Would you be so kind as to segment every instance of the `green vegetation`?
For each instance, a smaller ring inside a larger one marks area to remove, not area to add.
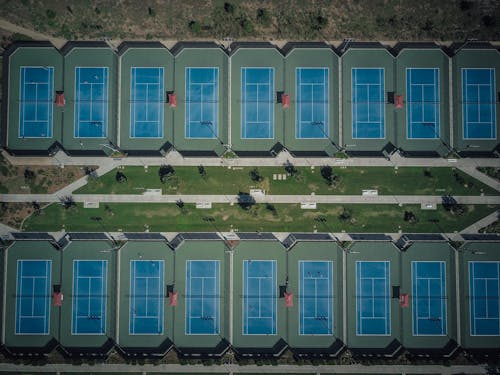
[[[481,233],[500,233],[500,220],[498,220],[493,223],[485,227],[480,230]]]
[[[363,189],[378,189],[379,195],[446,195],[480,195],[482,192],[487,195],[498,195],[496,191],[458,170],[451,168],[430,168],[410,167],[395,169],[387,167],[355,167],[346,169],[317,167],[313,169],[306,167],[296,167],[289,164],[283,167],[235,167],[230,169],[218,167],[204,167],[204,176],[200,172],[199,167],[175,167],[175,171],[165,170],[168,166],[143,168],[144,167],[123,167],[120,171],[128,178],[120,183],[115,182],[116,171],[112,171],[97,179],[91,179],[87,185],[77,190],[74,194],[141,194],[146,189],[162,189],[164,194],[236,194],[240,192],[249,192],[249,188],[262,188],[269,194],[307,195],[313,192],[319,194],[361,195]],[[287,176],[285,180],[275,180],[273,175]],[[160,180],[161,176],[168,176],[163,184]]]
[[[500,168],[490,167],[479,167],[477,168],[480,172],[484,173],[493,178],[500,181]]]
[[[480,40],[498,40],[498,2],[490,2],[486,5],[479,1],[450,1],[438,2],[430,0],[413,1],[387,0],[358,1],[326,0],[309,1],[291,0],[285,3],[277,0],[258,1],[224,0],[202,1],[194,0],[154,2],[134,1],[121,1],[119,7],[112,1],[69,0],[65,1],[22,1],[4,1],[0,10],[0,17],[17,24],[56,36],[74,39],[93,39],[105,36],[123,39],[144,39],[148,35],[153,39],[221,38],[226,37],[266,40],[280,39],[297,40],[307,39],[338,40],[345,38],[392,40],[396,34],[400,40],[464,40],[472,35]]]
[[[40,215],[31,217],[24,222],[23,230],[32,231],[55,231],[64,228],[68,231],[185,231],[227,231],[231,230],[248,231],[304,231],[339,232],[343,230],[350,232],[395,232],[399,230],[406,232],[438,232],[443,231],[452,232],[466,227],[494,211],[497,207],[484,205],[466,205],[467,215],[457,216],[439,206],[437,210],[420,210],[419,205],[408,205],[401,207],[394,205],[328,205],[318,205],[318,210],[301,210],[299,204],[253,204],[248,206],[240,205],[215,204],[212,209],[196,209],[193,204],[179,204],[110,203],[106,204],[101,203],[99,208],[84,209],[81,203],[65,209],[59,204],[53,204],[42,210]],[[412,222],[405,221],[405,211],[412,211],[416,219]]]

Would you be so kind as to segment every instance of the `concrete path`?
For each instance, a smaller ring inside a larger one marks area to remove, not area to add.
[[[265,195],[253,197],[256,203],[273,203],[277,204],[284,203],[348,204],[424,204],[429,203],[442,204],[442,196],[396,195],[362,196],[358,195]],[[217,203],[238,203],[238,195],[188,195],[184,194],[174,195],[146,195],[118,194],[73,194],[73,199],[77,202],[127,203],[174,203],[181,199],[184,203],[204,203],[208,202]],[[68,194],[59,192],[54,194],[4,194],[0,195],[0,201],[5,202],[29,202],[36,201],[42,203],[59,202],[60,198]],[[479,204],[500,205],[500,196],[453,196],[458,203],[467,204]]]
[[[227,373],[231,374],[242,373],[257,373],[266,374],[281,373],[334,374],[338,373],[345,374],[404,374],[408,373],[415,374],[440,374],[444,375],[459,374],[488,374],[487,369],[484,365],[470,366],[408,365],[375,365],[371,366],[359,365],[321,365],[317,366],[309,365],[300,366],[294,365],[265,366],[249,365],[244,366],[234,365],[213,365],[209,366],[197,365],[182,365],[170,364],[148,365],[113,364],[97,364],[90,366],[86,364],[75,366],[68,364],[47,364],[40,366],[22,365],[3,362],[0,366],[1,371],[16,371],[40,373],[47,372],[55,372],[95,373],[105,371],[117,373],[148,373],[162,372],[207,374],[212,373]]]
[[[479,171],[476,167],[466,166],[462,166],[458,167],[458,169],[467,174],[498,191],[500,191],[500,182]]]
[[[171,151],[164,157],[130,157],[118,158],[79,156],[71,157],[61,151],[54,157],[12,156],[3,150],[2,155],[14,165],[82,165],[93,165],[100,166],[104,163],[114,162],[118,165],[152,166],[166,164],[170,164],[174,166],[196,166],[200,165],[209,166],[282,166],[288,161],[297,166],[320,166],[324,165],[341,166],[375,166],[398,167],[410,166],[421,167],[474,167],[481,166],[500,167],[500,159],[490,158],[468,158],[454,159],[432,158],[403,158],[397,154],[392,156],[389,161],[382,157],[337,159],[333,158],[295,158],[287,152],[282,152],[275,158],[270,157],[250,158],[239,158],[229,159],[214,157],[184,157],[176,151]]]
[[[56,47],[60,49],[67,41],[65,39],[59,38],[54,37],[31,30],[33,29],[28,29],[21,26],[16,25],[9,22],[4,19],[0,19],[0,28],[9,31],[13,33],[18,33],[23,34],[32,38],[36,40],[49,40]]]
[[[480,229],[481,229],[499,220],[500,216],[500,211],[496,211],[491,214],[478,221],[466,228],[459,232],[462,233],[478,233]]]

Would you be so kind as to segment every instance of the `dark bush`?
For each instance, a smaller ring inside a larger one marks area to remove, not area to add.
[[[158,174],[162,183],[164,183],[171,177],[175,174],[175,169],[170,165],[161,165],[159,169]]]
[[[123,172],[119,171],[117,171],[115,177],[116,182],[121,183],[126,182],[128,180],[126,176]]]
[[[253,168],[249,173],[250,179],[255,182],[261,182],[263,179],[258,169],[257,168]]]

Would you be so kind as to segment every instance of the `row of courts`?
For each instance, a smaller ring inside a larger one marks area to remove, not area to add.
[[[481,237],[465,242],[457,251],[440,235],[406,235],[396,242],[384,235],[361,237],[344,248],[329,234],[290,234],[282,243],[269,233],[240,233],[229,238],[213,233],[180,233],[169,242],[159,233],[126,233],[118,242],[103,233],[71,233],[56,241],[48,234],[22,233],[3,250],[3,299],[2,342],[7,353],[14,355],[32,355],[49,352],[59,345],[67,357],[106,356],[114,346],[125,356],[161,356],[174,347],[182,357],[222,356],[231,346],[238,356],[279,356],[289,347],[297,357],[335,357],[347,347],[356,354],[395,356],[404,348],[418,355],[451,356],[460,347],[485,353],[497,351],[500,340],[500,259],[498,236]]]
[[[274,155],[284,148],[297,155],[334,155],[339,149],[358,155],[400,151],[408,155],[447,155],[454,151],[464,154],[493,154],[500,145],[498,141],[500,87],[497,78],[500,67],[500,52],[488,43],[467,43],[443,48],[431,43],[399,44],[390,50],[378,43],[347,42],[336,49],[325,43],[289,43],[281,50],[268,43],[236,43],[226,49],[214,43],[179,43],[169,50],[158,42],[144,43],[125,42],[115,50],[103,42],[70,42],[59,51],[48,43],[27,42],[14,44],[4,54],[4,98],[2,128],[2,144],[14,153],[44,153],[61,148],[71,154],[101,154],[119,150],[132,154],[160,154],[173,148],[185,154],[222,154],[229,149],[241,155]]]

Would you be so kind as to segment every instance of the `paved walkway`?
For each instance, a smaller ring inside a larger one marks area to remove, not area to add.
[[[42,366],[19,365],[10,363],[2,363],[0,367],[1,371],[16,371],[40,373],[47,372],[55,372],[94,373],[106,371],[117,373],[123,373],[138,372],[143,374],[156,372],[191,373],[207,374],[212,373],[260,373],[264,374],[285,373],[323,374],[327,373],[334,374],[338,373],[345,374],[404,374],[408,373],[415,374],[440,374],[444,375],[459,374],[488,374],[487,369],[483,365],[471,366],[459,366],[419,365],[414,366],[408,365],[376,365],[371,366],[357,365],[322,365],[318,366],[308,365],[301,366],[293,365],[266,366],[249,365],[245,366],[233,365],[213,365],[209,366],[197,365],[179,365],[171,364],[149,365],[111,364],[97,364],[90,366],[86,364],[75,366],[68,364],[46,364]]]
[[[9,22],[4,19],[0,19],[0,28],[9,31],[13,33],[18,33],[23,34],[32,38],[36,40],[48,40],[58,48],[60,48],[66,43],[65,39],[53,37],[48,35],[37,32],[31,29],[24,28],[24,27],[13,24]]]
[[[475,168],[479,166],[500,167],[500,159],[490,158],[468,158],[454,159],[432,158],[404,158],[395,153],[389,161],[382,157],[337,159],[333,158],[297,158],[292,156],[287,152],[281,152],[277,157],[243,158],[228,159],[215,157],[184,157],[176,151],[171,151],[164,157],[130,157],[118,158],[79,156],[71,157],[60,151],[54,157],[11,156],[6,151],[2,151],[4,157],[14,165],[93,165],[100,166],[104,164],[129,165],[142,166],[146,165],[150,166],[168,164],[175,166],[196,166],[200,165],[209,166],[282,166],[288,161],[297,166],[313,166],[332,165],[352,167],[357,166],[375,166],[398,167],[410,166],[421,167],[452,167]]]
[[[491,214],[478,221],[466,228],[459,232],[462,233],[478,233],[480,229],[481,229],[499,220],[500,216],[500,211],[496,211]]]
[[[429,203],[442,204],[442,196],[397,195],[362,196],[358,195],[264,195],[254,197],[255,203],[293,203],[342,204],[424,204]],[[238,203],[239,199],[238,195],[188,195],[184,194],[172,195],[159,195],[105,194],[73,194],[73,199],[77,202],[127,203],[175,203],[180,200],[186,203]],[[0,201],[7,202],[31,202],[36,201],[42,203],[59,202],[60,198],[68,194],[61,190],[54,194],[0,194]],[[453,196],[458,203],[465,204],[479,204],[500,205],[500,196]]]
[[[498,191],[500,191],[500,182],[477,170],[477,168],[473,166],[461,166],[457,168],[459,169],[463,172],[471,176],[489,186]],[[498,166],[499,168],[500,166],[500,161]]]

